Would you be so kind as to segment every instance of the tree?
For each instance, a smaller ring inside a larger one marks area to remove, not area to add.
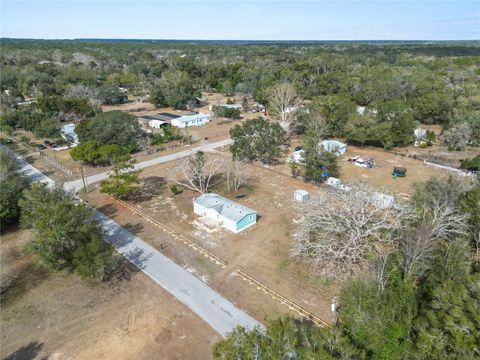
[[[463,192],[461,183],[455,177],[450,177],[446,180],[433,178],[423,184],[418,185],[412,197],[411,203],[416,210],[416,215],[399,242],[402,261],[401,265],[405,276],[416,278],[423,276],[431,267],[435,252],[440,242],[453,242],[459,237],[466,235],[467,227],[467,216],[459,209],[459,201]]]
[[[100,181],[100,192],[110,194],[122,199],[127,199],[139,190],[138,184],[140,183],[139,177],[141,170],[134,170],[134,161],[122,158],[114,160],[113,167],[108,179]]]
[[[386,206],[380,201],[375,201],[379,196],[376,189],[364,183],[355,183],[349,191],[339,191],[331,192],[324,196],[311,199],[303,211],[303,220],[299,227],[295,252],[296,254],[306,258],[321,274],[331,278],[341,278],[354,272],[366,264],[366,258],[376,253],[379,249],[391,247],[399,235],[399,230],[405,227],[407,222],[411,217],[409,209]]]
[[[49,120],[48,118],[43,120],[36,125],[34,130],[34,134],[38,137],[54,138],[59,136],[59,132],[60,124],[58,121],[50,119]]]
[[[27,181],[24,175],[19,170],[19,166],[12,154],[3,148],[0,148],[0,211],[0,230],[3,231],[7,225],[17,222],[20,215],[19,200],[21,199],[23,190],[28,186]]]
[[[189,76],[185,72],[179,71],[168,71],[163,73],[162,77],[151,93],[149,100],[151,103],[158,107],[170,106],[177,109],[186,109],[189,104],[202,94],[195,88],[193,83]]]
[[[412,111],[410,109],[408,104],[404,101],[396,99],[374,104],[377,111],[376,117],[378,122],[390,124],[386,138],[379,139],[385,148],[390,148],[396,146],[403,146],[411,144],[413,140],[413,134],[415,127]]]
[[[412,224],[414,224],[405,234],[402,238],[400,244],[403,257],[403,271],[405,275],[421,276],[431,264],[432,258],[432,254],[439,241],[453,241],[459,236],[466,234],[465,230],[466,226],[465,221],[465,216],[459,212],[456,208],[444,202],[440,202],[435,199],[432,204],[424,203],[418,210],[417,220]]]
[[[172,180],[186,188],[201,193],[207,193],[211,187],[215,185],[218,178],[218,174],[224,165],[224,161],[222,157],[207,158],[203,152],[199,151],[197,153],[187,158],[178,166],[174,169],[172,175],[171,173]],[[183,178],[182,180],[178,180],[179,176]]]
[[[269,99],[269,104],[272,112],[278,120],[283,129],[289,134],[293,124],[296,119],[298,109],[302,103],[302,101],[298,96],[294,86],[289,83],[281,83],[273,86]]]
[[[100,154],[98,150],[100,146],[101,146],[99,142],[95,141],[85,141],[73,148],[70,152],[72,159],[76,161],[81,161],[92,164],[97,164],[100,158]]]
[[[449,149],[458,150],[464,150],[466,145],[471,141],[472,135],[472,130],[468,122],[461,122],[454,125],[447,130],[445,130],[441,136],[443,142],[448,145]]]
[[[103,278],[111,264],[112,258],[112,248],[102,241],[102,232],[100,224],[93,220],[93,210],[89,209],[84,203],[76,203],[73,195],[58,187],[50,189],[44,184],[35,182],[30,189],[24,192],[24,198],[20,201],[22,225],[33,229],[34,235],[32,246],[33,251],[38,255],[42,264],[54,269],[64,269],[78,271],[81,275],[86,277]]]
[[[326,174],[328,171],[329,176],[337,176],[339,171],[338,158],[336,154],[336,150],[329,151],[320,145],[317,137],[307,137],[304,142],[302,158],[303,157],[302,165],[304,170],[304,176],[306,181],[321,182],[325,181],[327,177]]]
[[[338,94],[334,95],[331,95],[315,98],[312,101],[307,107],[311,116],[316,116],[320,115],[324,118],[325,124],[325,131],[329,136],[340,137],[344,137],[344,130],[347,123],[352,115],[355,114],[356,105],[346,94]]]
[[[108,105],[112,105],[125,103],[128,99],[127,94],[119,89],[118,86],[105,85],[100,88],[98,92],[98,96],[102,103]]]
[[[465,169],[472,171],[480,171],[480,155],[478,155],[470,159],[461,159],[460,162],[460,168]]]
[[[448,123],[453,104],[452,105],[454,97],[452,94],[444,93],[438,91],[434,91],[415,97],[412,106],[415,120],[425,124],[444,124]]]
[[[242,109],[245,113],[246,112],[249,110],[249,98],[248,100],[247,96],[243,96],[242,101]]]
[[[116,110],[104,113],[101,113],[90,119],[80,121],[75,130],[81,143],[89,141],[96,141],[102,144],[117,144],[129,152],[136,150],[138,139],[144,135],[136,117],[125,112]]]
[[[272,123],[259,117],[259,118],[248,120],[239,125],[237,125],[230,130],[230,135],[233,141],[230,149],[234,158],[247,160],[251,161],[255,160],[259,160],[265,163],[273,163],[279,156],[281,152],[281,146],[285,143],[286,137],[286,133],[278,123]]]
[[[241,115],[241,113],[239,109],[233,108],[229,108],[225,106],[218,105],[214,105],[212,109],[213,112],[216,117],[224,117],[234,119],[240,119]]]
[[[249,171],[247,163],[243,160],[233,159],[228,165],[226,174],[227,186],[228,191],[237,191],[243,186],[247,185],[251,182],[253,178]]]

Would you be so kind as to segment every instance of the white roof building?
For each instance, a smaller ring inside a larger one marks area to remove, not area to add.
[[[302,189],[300,189],[294,191],[294,200],[298,202],[305,202],[309,200],[310,196],[310,194],[306,191]]]
[[[209,122],[210,120],[210,116],[209,114],[201,113],[196,113],[198,114],[186,115],[182,116],[171,120],[171,125],[175,127],[182,128],[194,126],[202,126]]]
[[[167,124],[168,124],[168,122],[160,120],[152,120],[148,121],[148,126],[151,128],[159,129],[162,125]]]
[[[255,224],[257,219],[257,212],[242,205],[234,202],[220,195],[212,193],[206,193],[193,200],[193,209],[195,213],[203,217],[206,217],[217,222],[219,226],[221,226],[235,233],[237,233]]]
[[[347,145],[339,141],[335,140],[325,140],[320,143],[321,148],[322,147],[328,151],[335,151],[335,156],[339,156],[345,153],[347,149]]]
[[[75,133],[75,129],[76,125],[74,124],[69,124],[61,127],[60,131],[63,138],[69,142],[73,143],[74,144],[78,144],[79,142],[77,134]]]

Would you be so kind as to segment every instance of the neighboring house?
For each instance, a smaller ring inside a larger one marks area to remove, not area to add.
[[[173,119],[181,117],[181,115],[171,114],[173,113],[161,112],[163,113],[159,113],[152,115],[143,115],[138,118],[141,120],[147,122],[151,120],[158,120],[166,122],[170,122]]]
[[[345,153],[347,149],[347,145],[339,141],[335,140],[325,140],[320,143],[320,146],[324,148],[326,150],[331,152],[335,151],[335,156],[339,156]]]
[[[78,144],[79,142],[77,134],[75,133],[75,129],[76,125],[74,124],[69,124],[61,127],[60,132],[61,132],[61,136],[67,141],[74,144]]]
[[[171,125],[175,127],[182,128],[194,126],[202,126],[206,124],[210,121],[210,116],[209,114],[201,113],[198,113],[190,115],[185,115],[171,120]]]
[[[212,220],[216,222],[218,226],[221,226],[235,233],[237,233],[255,224],[257,220],[257,212],[217,194],[211,193],[206,193],[193,200],[193,207],[194,213]]]
[[[242,110],[243,107],[242,104],[218,104],[214,105],[210,105],[209,107],[209,110],[212,111],[214,106],[223,107],[231,109],[235,109]]]
[[[418,128],[414,130],[414,146],[418,146],[427,139],[427,130],[420,128]]]

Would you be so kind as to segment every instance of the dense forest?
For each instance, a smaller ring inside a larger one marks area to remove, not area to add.
[[[99,104],[114,104],[126,101],[125,89],[131,94],[143,96],[156,105],[186,108],[199,96],[201,91],[221,92],[227,95],[239,94],[268,106],[272,87],[282,83],[292,84],[300,98],[306,101],[307,110],[304,115],[320,112],[327,123],[326,135],[343,138],[351,142],[388,148],[411,143],[413,129],[420,124],[440,124],[446,132],[445,138],[453,149],[478,142],[480,135],[480,48],[478,42],[420,43],[373,42],[369,43],[331,42],[253,43],[112,41],[77,40],[73,41],[4,40],[1,53],[2,127],[23,128],[33,131],[40,136],[47,136],[54,132],[59,120],[87,118],[100,111]],[[25,98],[34,97],[37,103],[18,104]],[[356,109],[360,106],[365,107],[361,115]]]

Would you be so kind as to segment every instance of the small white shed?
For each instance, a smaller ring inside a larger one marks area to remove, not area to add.
[[[151,120],[148,122],[148,126],[151,128],[160,129],[162,125],[167,124],[168,124],[167,122],[159,120]]]
[[[301,189],[294,191],[294,200],[298,202],[306,202],[309,200],[310,196],[310,194],[306,191],[302,189]]]

